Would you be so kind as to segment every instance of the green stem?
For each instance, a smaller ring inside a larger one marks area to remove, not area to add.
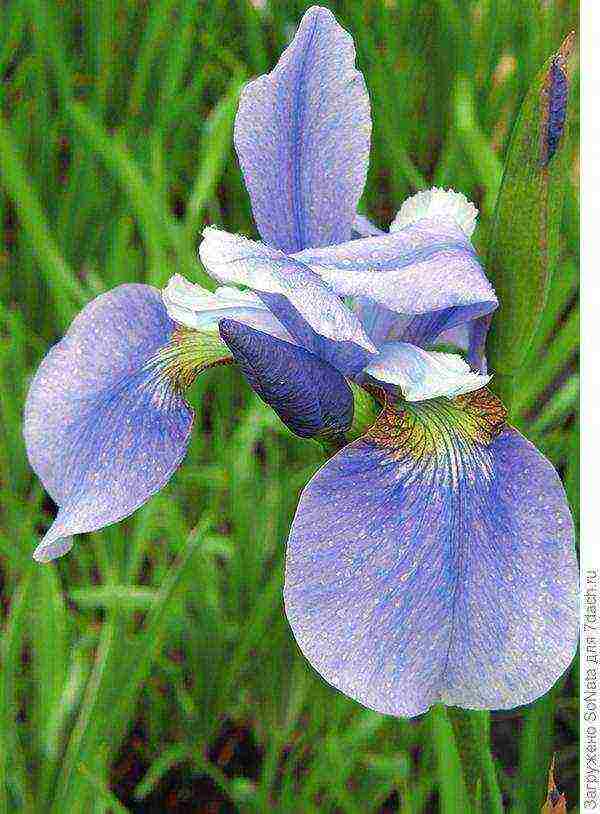
[[[490,717],[488,712],[453,708],[449,708],[447,712],[452,725],[471,806],[474,812],[485,812],[485,814],[502,814],[504,809],[490,745]]]
[[[461,757],[448,715],[448,710],[441,704],[437,704],[429,711],[428,720],[431,732],[431,741],[437,764],[437,781],[440,800],[440,810],[445,814],[470,814],[469,795],[461,766]]]

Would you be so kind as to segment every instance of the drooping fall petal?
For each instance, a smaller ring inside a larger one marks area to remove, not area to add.
[[[442,399],[417,405],[387,406],[373,429],[329,460],[304,489],[288,541],[285,593],[286,611],[300,649],[325,680],[368,707],[392,715],[419,715],[437,702],[477,709],[509,708],[530,702],[547,691],[573,660],[578,638],[577,568],[573,539],[573,525],[560,479],[550,463],[514,429],[505,426],[502,405],[485,389],[450,401]]]
[[[172,367],[174,351],[170,349],[176,327],[166,313],[159,291],[147,285],[132,284],[121,286],[95,299],[76,317],[65,337],[48,352],[32,382],[25,407],[24,433],[30,463],[59,508],[57,517],[33,556],[39,561],[47,561],[63,554],[72,546],[71,535],[96,530],[128,516],[165,485],[185,456],[194,414],[184,399],[176,378],[181,371]],[[216,334],[211,345],[205,339],[202,351],[205,365],[213,364],[229,353]]]

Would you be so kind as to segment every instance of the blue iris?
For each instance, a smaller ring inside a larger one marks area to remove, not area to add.
[[[325,680],[370,708],[395,715],[416,716],[438,701],[469,708],[509,708],[532,700],[547,691],[572,661],[577,639],[577,574],[571,517],[559,478],[549,462],[506,421],[501,403],[486,389],[485,336],[498,301],[470,241],[478,211],[461,193],[433,188],[406,200],[386,233],[356,214],[367,172],[371,127],[369,99],[362,75],[356,70],[353,40],[327,9],[311,8],[273,71],[245,86],[236,119],[235,144],[262,243],[209,227],[200,244],[200,260],[221,287],[212,293],[175,274],[162,292],[147,285],[125,284],[97,298],[77,316],[67,334],[46,356],[28,392],[24,430],[30,462],[60,510],[33,556],[42,563],[68,552],[74,535],[96,530],[128,516],[166,484],[185,456],[194,418],[183,392],[207,366],[235,363],[253,389],[298,436],[320,439],[332,455],[303,491],[288,542],[285,588],[286,612],[300,648]],[[380,415],[362,427],[357,405],[364,396]],[[453,344],[461,354],[435,350],[436,344]],[[561,116],[558,107],[550,124],[556,131]]]

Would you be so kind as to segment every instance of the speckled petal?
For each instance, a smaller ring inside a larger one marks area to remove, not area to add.
[[[355,69],[355,50],[351,36],[339,26],[329,9],[314,6],[305,15],[293,40],[272,72],[249,83],[243,91],[235,123],[234,140],[258,229],[264,241],[289,253],[306,247],[327,245],[348,240],[357,204],[362,192],[367,172],[371,129],[369,100],[362,74]]]
[[[436,702],[476,709],[505,709],[528,703],[547,692],[571,663],[578,641],[578,574],[571,517],[559,477],[549,462],[515,430],[504,426],[501,406],[485,389],[450,402],[441,400],[415,405],[405,412],[387,407],[373,429],[329,460],[303,491],[288,543],[285,592],[286,611],[299,647],[318,672],[332,685],[368,707],[387,714],[410,717],[424,712]]]
[[[75,319],[65,337],[47,354],[32,382],[25,407],[24,433],[30,463],[59,508],[58,516],[33,556],[43,562],[65,553],[72,544],[69,536],[98,529],[128,516],[165,485],[185,455],[193,419],[193,410],[150,361],[171,338],[176,326],[167,315],[158,290],[146,285],[123,285],[93,300]]]
[[[243,284],[257,291],[270,310],[296,341],[346,374],[361,369],[376,350],[357,317],[321,279],[307,267],[278,250],[256,241],[210,227],[205,229],[199,251],[201,261],[212,276],[220,282]]]
[[[378,333],[373,330],[379,321],[380,317],[380,311],[385,311],[392,316],[394,322],[398,319],[398,315],[394,312],[387,311],[375,302],[363,297],[355,297],[353,305],[353,309],[358,316],[366,331],[376,344],[379,344],[377,340]],[[365,216],[357,214],[352,225],[352,238],[357,239],[387,234],[376,226]]]
[[[397,342],[383,344],[380,352],[363,371],[381,382],[399,386],[406,401],[422,401],[439,397],[451,398],[477,390],[487,385],[491,377],[473,372],[469,366],[459,355],[442,352],[429,352],[410,344]]]
[[[302,437],[338,437],[347,431],[352,423],[353,411],[353,397],[349,386],[343,376],[335,369],[304,349],[280,340],[233,321],[224,320],[219,323],[220,333],[251,386],[264,401],[275,410],[282,420],[293,432]]]
[[[309,249],[295,254],[294,258],[309,267],[340,295],[360,297],[359,311],[372,328],[371,337],[376,344],[394,339],[420,344],[431,342],[444,330],[492,312],[498,306],[498,301],[467,237],[455,223],[436,220],[422,220],[394,233],[350,241],[344,244],[317,249]],[[364,312],[364,298],[382,307],[376,311]],[[397,323],[385,311],[413,317]]]
[[[473,367],[483,373],[487,373],[487,361],[485,351],[487,336],[493,316],[489,314],[471,321],[468,326],[468,334],[467,359]]]

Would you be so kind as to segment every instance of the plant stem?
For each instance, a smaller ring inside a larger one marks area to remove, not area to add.
[[[495,814],[501,814],[504,810],[502,799],[490,746],[490,717],[488,712],[453,708],[449,708],[447,712],[452,725],[469,797],[473,811]]]
[[[428,715],[431,741],[437,765],[437,778],[440,801],[440,810],[447,814],[470,814],[469,796],[461,765],[461,757],[448,715],[448,710],[441,704],[436,704],[430,711]]]

